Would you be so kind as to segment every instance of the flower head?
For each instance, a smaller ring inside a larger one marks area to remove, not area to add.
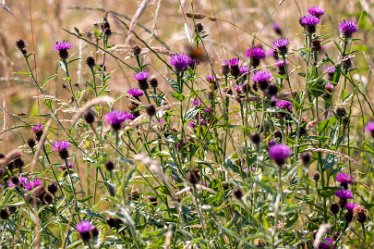
[[[72,46],[68,41],[62,40],[64,41],[56,42],[54,46],[54,50],[58,51],[71,49],[72,47]]]
[[[174,67],[177,72],[181,72],[185,71],[188,67],[190,63],[191,59],[188,55],[184,54],[176,54],[170,57],[169,63]]]
[[[105,115],[105,121],[109,124],[111,125],[114,130],[119,130],[121,126],[121,124],[127,120],[131,120],[135,118],[136,117],[132,114],[127,112],[117,111],[119,110],[115,110],[111,112],[110,112]]]
[[[342,199],[352,199],[353,197],[353,195],[351,191],[349,190],[340,189],[336,191],[335,196],[336,196]]]
[[[281,38],[279,39],[274,41],[273,43],[276,48],[280,50],[279,51],[283,54],[286,54],[287,52],[287,47],[289,43],[289,40],[285,38]]]
[[[328,237],[327,237],[319,243],[318,248],[319,249],[331,249],[333,248],[334,240],[332,238]]]
[[[276,103],[276,107],[280,109],[287,110],[287,111],[292,112],[293,108],[292,103],[286,100],[277,100]]]
[[[84,242],[88,242],[91,238],[92,237],[96,237],[98,234],[97,228],[89,221],[84,220],[80,222],[75,226],[76,229],[79,233],[81,237],[81,238]]]
[[[35,133],[44,131],[43,130],[43,125],[41,124],[37,124],[37,125],[31,128],[31,130]]]
[[[29,191],[41,185],[41,181],[38,179],[33,179],[33,180],[26,182],[25,186],[23,187],[28,191]]]
[[[371,134],[372,137],[374,137],[374,121],[369,122],[366,126],[365,129],[365,131],[370,134]]]
[[[345,20],[340,23],[339,24],[339,29],[343,36],[343,37],[348,38],[352,37],[352,34],[358,32],[358,25],[352,20]]]
[[[284,67],[290,63],[286,60],[285,61],[283,60],[277,60],[275,63],[276,67],[281,68],[279,67]]]
[[[345,208],[350,212],[354,212],[353,211],[356,206],[356,204],[351,202],[345,204]]]
[[[240,73],[241,75],[246,74],[244,75],[248,74],[249,71],[249,67],[244,65],[242,66],[240,66]]]
[[[316,29],[316,25],[319,24],[320,20],[320,19],[312,15],[307,15],[309,16],[304,16],[300,18],[300,25],[304,27],[308,33],[315,33]]]
[[[212,75],[209,74],[205,76],[207,77],[205,78],[207,82],[212,83],[215,81],[215,77]]]
[[[52,145],[52,150],[54,151],[58,151],[67,150],[70,146],[71,144],[68,142],[64,140],[62,140],[54,142],[53,147]]]
[[[324,9],[321,8],[317,6],[312,6],[314,7],[310,7],[308,10],[308,13],[311,15],[316,17],[319,18],[324,15]]]
[[[143,96],[144,93],[143,90],[137,88],[133,88],[129,90],[128,89],[128,94],[135,98],[139,98],[139,97]]]
[[[60,167],[61,170],[65,171],[67,168],[72,169],[73,167],[73,166],[72,162],[68,162],[68,164],[65,163],[67,162],[63,163]]]
[[[259,82],[268,81],[270,80],[272,76],[270,72],[262,70],[260,71],[258,71],[253,75],[252,80],[255,82]]]
[[[352,181],[351,175],[343,173],[338,173],[336,177],[336,180],[341,183],[345,183],[349,184],[353,182]]]
[[[265,50],[261,47],[258,46],[250,48],[246,51],[246,57],[259,59],[262,59],[266,57],[266,55]]]
[[[147,79],[149,76],[149,72],[143,71],[139,71],[141,72],[136,73],[134,76],[136,80],[140,81],[147,80]]]
[[[291,154],[290,148],[286,145],[282,144],[274,144],[276,145],[272,145],[269,149],[269,156],[280,166],[282,166],[285,162],[286,160]]]
[[[229,64],[231,67],[236,66],[238,66],[239,62],[239,58],[235,57],[237,58],[233,58],[229,60]]]

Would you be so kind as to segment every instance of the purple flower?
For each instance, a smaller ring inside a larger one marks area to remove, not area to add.
[[[334,86],[329,82],[328,81],[325,85],[325,89],[329,92],[332,92],[334,88]]]
[[[253,75],[252,80],[255,82],[259,82],[268,81],[270,80],[272,76],[270,72],[262,70],[260,71],[258,71]]]
[[[272,145],[269,149],[269,156],[280,166],[282,166],[285,162],[286,160],[291,154],[290,148],[286,145],[282,144],[274,144],[276,145]]]
[[[64,140],[62,140],[54,142],[53,147],[52,145],[52,150],[54,151],[58,151],[67,150],[70,146],[71,144],[68,142]]]
[[[304,16],[301,18],[300,19],[300,25],[304,27],[308,33],[315,33],[316,29],[316,25],[320,22],[320,19],[312,15],[307,15],[309,16]]]
[[[274,22],[272,27],[275,33],[279,35],[280,36],[282,36],[282,31],[278,23],[279,22]]]
[[[62,40],[64,41],[56,42],[54,46],[54,50],[58,51],[71,49],[72,47],[72,46],[68,41]]]
[[[374,121],[369,122],[366,126],[365,129],[366,132],[371,134],[372,137],[374,137]]]
[[[332,249],[334,242],[334,240],[332,238],[328,237],[326,237],[323,241],[319,243],[318,248],[319,249]]]
[[[264,59],[266,56],[265,50],[261,47],[257,46],[256,47],[250,48],[246,51],[246,57],[258,59],[261,60],[259,59]]]
[[[210,83],[216,82],[215,81],[215,77],[212,75],[208,74],[207,76],[206,74],[206,81]]]
[[[239,58],[233,58],[229,60],[229,63],[231,67],[236,66],[238,66],[239,62]]]
[[[149,72],[143,71],[139,71],[141,72],[136,73],[134,76],[136,80],[141,81],[147,80],[147,79],[149,76]]]
[[[336,177],[336,181],[341,182],[339,183],[344,183],[348,184],[352,183],[352,179],[350,175],[348,174],[342,173],[338,173]]]
[[[346,203],[344,207],[350,212],[354,212],[353,211],[356,206],[356,204],[354,203],[349,202],[347,203]]]
[[[340,31],[343,35],[343,37],[348,38],[352,37],[352,34],[358,32],[358,25],[352,20],[345,20],[340,23],[339,24],[339,29]]]
[[[212,109],[210,108],[205,108],[204,111],[204,113],[209,114],[213,113],[212,112]]]
[[[34,179],[30,181],[29,181],[25,184],[25,188],[28,192],[29,191],[41,185],[41,181],[38,179]]]
[[[82,221],[76,225],[76,230],[80,233],[90,232],[94,228],[93,224],[89,221]]]
[[[137,99],[142,96],[143,96],[144,93],[143,90],[137,88],[133,88],[133,89],[128,90],[128,94],[129,94],[133,97]]]
[[[287,111],[292,112],[293,108],[292,103],[286,100],[277,100],[276,103],[276,107],[280,109],[287,110]]]
[[[66,165],[66,161],[65,163],[63,163],[60,167],[61,170],[65,171],[67,169]],[[73,166],[72,162],[68,162],[68,168],[71,169],[73,168]]]
[[[105,121],[109,124],[111,125],[114,130],[118,130],[121,128],[121,124],[127,120],[132,120],[136,117],[132,114],[127,112],[117,111],[119,110],[115,110],[111,112],[110,112],[105,115]]]
[[[177,72],[181,72],[185,71],[188,67],[190,63],[191,59],[188,55],[184,54],[175,54],[170,58],[169,63],[174,67]]]
[[[235,85],[234,88],[237,93],[242,93],[243,89],[241,85]]]
[[[30,129],[35,133],[42,132],[43,130],[43,125],[41,124],[39,124],[35,126]]]
[[[244,65],[245,66],[240,66],[240,73],[241,75],[245,75],[248,74],[249,70],[249,67]]]
[[[319,18],[324,15],[324,9],[321,8],[316,6],[312,6],[314,7],[310,7],[308,10],[308,13],[311,15],[316,17]]]
[[[288,50],[287,47],[289,43],[289,40],[285,38],[281,38],[279,39],[274,41],[273,43],[276,48],[282,53],[280,54],[286,54]]]
[[[194,106],[198,106],[199,104],[199,99],[198,98],[194,98],[192,102],[192,103]]]
[[[329,66],[325,67],[325,69],[328,74],[332,74],[330,73],[334,74],[336,70],[337,69],[333,66]]]
[[[277,60],[275,63],[275,64],[278,68],[283,67],[284,67],[290,63],[286,60],[285,61],[283,60]]]
[[[196,125],[194,121],[190,121],[189,124],[190,127],[194,129],[195,127],[196,129]]]
[[[336,191],[335,195],[340,198],[343,199],[352,199],[353,197],[353,195],[351,191],[350,190],[346,190],[340,189]]]

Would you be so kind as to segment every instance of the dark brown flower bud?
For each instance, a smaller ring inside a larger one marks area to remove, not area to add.
[[[134,55],[135,56],[139,56],[141,52],[141,48],[137,45],[135,45],[132,49],[132,51]]]
[[[320,174],[317,172],[315,172],[313,176],[314,181],[318,182],[320,178]]]
[[[191,184],[195,185],[196,184],[200,181],[200,177],[198,169],[194,169],[190,171],[188,175],[188,180]]]
[[[256,145],[259,145],[260,141],[261,143],[261,138],[260,134],[256,133],[252,135],[250,139],[251,139],[252,143]]]
[[[243,193],[241,189],[239,188],[237,188],[233,190],[233,196],[237,199],[239,200],[243,197]]]
[[[0,212],[0,217],[5,220],[9,218],[9,214],[8,210],[4,209],[1,209]]]
[[[90,56],[91,57],[87,57],[86,62],[87,66],[92,69],[95,65],[96,63],[94,58]]]
[[[336,203],[332,203],[330,207],[331,212],[335,215],[339,212],[339,205]]]
[[[150,86],[154,88],[157,88],[158,84],[158,82],[156,78],[152,78],[150,81]]]
[[[95,121],[95,117],[93,112],[91,110],[87,110],[83,115],[84,120],[89,124],[91,124]]]
[[[337,116],[341,118],[345,117],[347,113],[344,107],[338,107],[336,110],[336,112]]]
[[[302,154],[300,155],[303,165],[308,165],[311,160],[311,156],[310,153],[306,152],[302,152],[304,153],[300,153]]]
[[[105,163],[105,167],[109,172],[110,170],[110,172],[114,170],[115,166],[113,162],[112,161],[108,161]]]
[[[147,115],[152,116],[154,116],[156,114],[156,110],[155,106],[151,104],[152,105],[147,106],[146,111]]]
[[[34,148],[34,147],[36,144],[34,139],[31,138],[27,140],[27,143],[30,148]]]
[[[58,190],[58,186],[57,183],[52,183],[48,185],[47,188],[50,193],[54,195],[57,191]]]

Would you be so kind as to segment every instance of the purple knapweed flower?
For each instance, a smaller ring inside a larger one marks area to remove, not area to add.
[[[286,111],[292,112],[293,108],[292,103],[286,100],[277,100],[276,103],[276,107],[283,110],[288,110]]]
[[[194,121],[190,121],[189,124],[190,127],[194,129],[195,127],[196,129],[196,125]]]
[[[54,50],[59,51],[60,58],[63,60],[66,60],[68,57],[68,50],[72,48],[72,45],[68,42],[64,40],[63,41],[57,42],[56,42],[54,46]]]
[[[309,16],[304,16],[300,18],[300,25],[303,26],[308,33],[315,33],[316,29],[316,25],[319,24],[320,20],[320,19],[312,15],[307,15]]]
[[[281,38],[279,39],[274,41],[273,43],[274,45],[283,55],[287,53],[288,49],[287,47],[289,44],[289,40],[285,38]]]
[[[373,138],[374,136],[374,121],[371,121],[366,125],[365,130],[368,134],[369,133]]]
[[[149,76],[150,75],[149,72],[145,71],[139,71],[141,72],[137,72],[134,76],[136,80],[141,81],[146,80]]]
[[[199,104],[199,99],[198,98],[194,98],[192,101],[192,103],[194,106],[198,106]]]
[[[259,88],[263,91],[265,91],[267,88],[270,80],[272,76],[270,72],[264,70],[260,70],[260,71],[255,72],[252,78],[253,81],[258,84]]]
[[[140,89],[136,88],[132,88],[134,89],[129,89],[128,92],[128,94],[137,99],[142,96],[144,95],[144,91]]]
[[[74,226],[79,233],[81,238],[84,242],[90,241],[91,237],[96,237],[98,234],[98,232],[95,226],[89,221],[84,220],[80,222]]]
[[[319,18],[324,15],[324,9],[321,8],[317,6],[312,6],[314,7],[310,7],[308,10],[308,13],[311,15],[316,17]]]
[[[274,144],[276,145],[272,145],[269,149],[269,155],[273,161],[274,160],[279,166],[282,166],[291,154],[290,148],[286,145],[282,144]]]
[[[336,181],[341,182],[339,183],[344,183],[348,184],[352,183],[352,180],[351,175],[343,173],[338,173],[336,177]]]
[[[325,87],[326,91],[330,92],[331,93],[333,91],[334,87],[330,82],[326,82]]]
[[[39,141],[43,133],[43,126],[42,124],[38,124],[38,125],[32,127],[31,129],[34,133],[36,137],[37,140]]]
[[[235,77],[238,77],[240,74],[239,62],[239,58],[233,58],[229,60],[230,68],[230,74]]]
[[[70,146],[71,144],[69,142],[64,140],[62,140],[54,142],[53,147],[52,145],[52,150],[54,151],[58,151],[67,150]]]
[[[353,195],[351,191],[350,190],[340,189],[336,191],[335,196],[336,196],[342,199],[352,199],[353,197]]]
[[[191,59],[188,55],[184,54],[176,54],[172,56],[171,57],[169,61],[169,62],[174,68],[177,72],[181,72],[185,71],[188,67],[190,63]]]
[[[26,190],[29,191],[41,185],[41,181],[38,179],[34,179],[32,180],[27,182],[24,187],[25,187]]]
[[[244,65],[242,66],[240,66],[240,73],[241,75],[245,75],[248,74],[249,70],[249,67]]]
[[[343,37],[347,38],[351,38],[353,33],[359,32],[358,31],[358,25],[352,20],[345,20],[340,23],[339,24],[339,29],[343,36]]]
[[[127,112],[117,111],[119,110],[115,110],[110,112],[105,115],[105,121],[109,124],[111,125],[114,130],[118,130],[121,128],[121,124],[127,120],[132,120],[136,117],[132,114]]]
[[[328,237],[327,236],[324,240],[319,243],[318,248],[319,249],[331,249],[333,248],[334,240],[332,238]]]
[[[58,51],[63,50],[67,50],[72,48],[72,44],[71,46],[70,42],[63,40],[64,41],[56,42],[54,46],[54,50]]]
[[[205,78],[207,82],[212,83],[216,82],[215,81],[215,77],[212,75],[209,74],[205,76],[207,77]]]
[[[279,24],[277,23],[279,22],[274,22],[272,26],[272,27],[274,31],[277,35],[282,36],[282,29],[281,29]]]
[[[278,69],[278,73],[281,75],[282,75],[286,74],[286,66],[290,63],[286,60],[276,60],[275,65]]]
[[[266,57],[266,53],[264,49],[263,48],[259,46],[254,46],[256,47],[249,48],[246,52],[246,57],[250,58],[251,59],[251,63],[254,68],[255,68],[260,65],[260,60],[265,58]]]
[[[354,209],[357,205],[354,203],[349,202],[347,203],[346,203],[344,207],[349,211],[347,212],[353,212]]]
[[[229,64],[231,67],[236,66],[239,64],[239,58],[235,57],[237,58],[233,58],[229,60]]]

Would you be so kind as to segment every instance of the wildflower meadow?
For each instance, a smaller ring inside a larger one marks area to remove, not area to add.
[[[374,248],[374,166],[374,91],[373,87],[374,57],[374,4],[364,0],[294,1],[155,0],[131,1],[52,1],[4,1],[0,4],[2,21],[0,25],[0,186],[0,248],[202,248],[298,248],[303,249]]]

